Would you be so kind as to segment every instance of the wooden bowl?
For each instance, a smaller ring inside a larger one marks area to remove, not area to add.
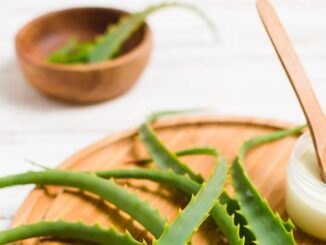
[[[38,18],[25,25],[16,35],[16,51],[20,65],[28,81],[38,90],[48,96],[61,100],[78,103],[94,103],[110,99],[123,93],[129,89],[137,81],[145,67],[150,57],[152,46],[151,32],[147,24],[133,35],[124,45],[120,56],[112,60],[93,64],[82,64],[70,65],[49,63],[47,60],[48,55],[62,46],[70,37],[77,37],[81,40],[89,40],[100,34],[104,33],[108,24],[117,22],[121,16],[129,13],[120,10],[108,8],[98,8],[90,7],[88,8],[73,8],[49,13]]]

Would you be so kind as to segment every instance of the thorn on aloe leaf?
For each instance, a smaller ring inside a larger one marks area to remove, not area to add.
[[[111,180],[105,180],[94,175],[85,173],[61,170],[46,170],[48,171],[34,172],[29,172],[0,178],[0,188],[18,185],[34,184],[41,185],[55,185],[79,188],[94,194],[111,203],[135,219],[152,233],[156,238],[160,235],[164,227],[165,221],[156,210],[152,208],[144,201],[139,198],[133,193],[127,189],[117,185]]]
[[[207,17],[205,13],[198,8],[190,4],[175,2],[168,2],[150,6],[141,12],[135,13],[127,16],[123,16],[118,22],[109,26],[104,34],[94,39],[96,40],[89,42],[78,42],[76,38],[72,38],[67,42],[63,48],[51,54],[48,60],[49,62],[65,64],[88,63],[94,63],[112,59],[116,57],[120,52],[123,45],[134,33],[142,27],[147,17],[156,12],[165,8],[176,7],[187,9],[199,16],[207,25],[215,36],[217,36],[216,28],[213,22]]]
[[[158,138],[154,130],[150,126],[149,122],[142,125],[139,131],[142,141],[153,159],[155,164],[161,169],[172,169],[175,173],[184,175],[188,175],[192,177],[191,179],[198,183],[203,183],[203,178],[199,175],[195,174],[192,170],[178,160],[178,158],[163,145]],[[243,245],[244,240],[240,238],[240,234],[238,233],[238,229],[235,224],[233,219],[222,206],[219,202],[212,210],[211,213],[213,219],[218,226],[222,231],[229,239],[232,245]],[[217,151],[212,155],[217,158]],[[189,194],[187,191],[184,193]]]
[[[251,230],[255,238],[255,242],[259,244],[272,244],[270,245],[279,244],[279,245],[286,244],[295,244],[293,232],[289,232],[289,228],[285,222],[280,218],[278,214],[275,214],[268,204],[260,195],[250,180],[244,167],[244,155],[252,148],[259,145],[281,139],[288,136],[301,133],[303,126],[295,128],[277,131],[266,135],[255,137],[245,142],[240,149],[236,158],[233,162],[231,169],[232,181],[232,185],[235,191],[235,197],[239,202],[241,208],[237,210],[246,220],[246,227]]]
[[[70,239],[74,239],[85,242],[91,242],[96,244],[105,245],[109,244],[120,245],[146,245],[145,243],[141,243],[132,238],[132,236],[127,232],[124,234],[117,232],[114,228],[106,229],[101,228],[99,225],[87,225],[80,221],[75,223],[72,223],[59,220],[60,221],[41,221],[37,223],[28,225],[22,225],[18,227],[3,231],[0,232],[0,244],[10,244],[14,242],[31,238],[40,237],[66,238]]]
[[[218,201],[217,199],[222,191],[227,174],[227,165],[225,159],[220,156],[218,165],[214,170],[211,176],[208,181],[203,183],[199,191],[196,196],[192,197],[191,200],[185,209],[179,212],[174,222],[169,226],[165,228],[162,234],[157,241],[153,241],[155,245],[183,244],[189,241],[191,237],[208,215],[208,214]]]

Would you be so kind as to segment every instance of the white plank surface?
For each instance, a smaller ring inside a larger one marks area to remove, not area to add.
[[[169,10],[151,17],[149,21],[154,33],[155,45],[152,59],[146,71],[135,88],[125,95],[108,103],[83,107],[66,105],[45,98],[33,90],[24,80],[16,64],[13,41],[15,33],[25,22],[47,11],[74,6],[89,6],[93,5],[121,7],[132,11],[141,9],[147,5],[159,1],[143,0],[126,0],[122,1],[104,0],[58,0],[54,1],[34,0],[25,1],[13,0],[8,1],[0,0],[0,132],[0,174],[5,175],[31,169],[25,159],[31,160],[53,167],[78,150],[99,139],[114,132],[135,126],[143,120],[145,115],[155,110],[199,107],[208,108],[220,114],[235,115],[243,115],[281,119],[299,123],[304,121],[300,108],[261,24],[255,9],[255,0],[212,0],[190,1],[202,7],[214,20],[219,30],[220,42],[216,44],[205,26],[191,14],[183,10]],[[323,107],[326,108],[326,0],[273,0],[275,5],[293,40]],[[31,187],[20,187],[0,191],[0,229],[8,227],[12,217]]]

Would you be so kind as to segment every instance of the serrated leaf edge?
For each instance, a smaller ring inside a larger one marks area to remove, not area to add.
[[[87,225],[81,221],[77,222],[68,222],[61,220],[57,221],[40,221],[36,223],[23,225],[0,232],[0,244],[7,244],[12,243],[16,241],[23,240],[30,238],[41,237],[66,238],[71,238],[84,241],[93,242],[100,244],[106,245],[112,242],[116,244],[125,245],[147,245],[143,241],[142,243],[135,240],[128,231],[121,233],[117,231],[112,227],[108,229],[102,228],[99,224],[91,225]]]

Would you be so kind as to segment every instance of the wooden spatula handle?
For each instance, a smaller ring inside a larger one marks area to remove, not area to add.
[[[318,160],[320,166],[322,179],[326,182],[326,120],[318,102],[302,65],[280,20],[271,4],[266,0],[258,0],[257,4],[257,8],[263,23],[276,51],[286,73],[296,93],[298,99],[305,114],[313,138]]]

